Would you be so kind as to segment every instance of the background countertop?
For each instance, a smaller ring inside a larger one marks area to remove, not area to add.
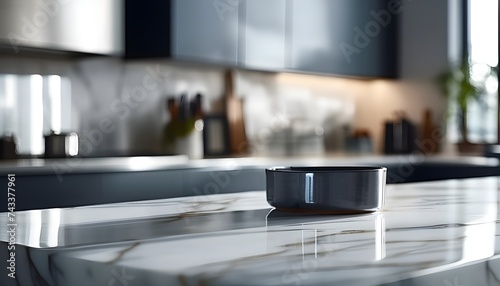
[[[80,157],[61,159],[25,159],[0,161],[0,174],[15,173],[19,175],[27,174],[32,175],[53,175],[61,172],[70,173],[93,173],[116,172],[143,171],[194,169],[210,169],[247,168],[251,167],[262,168],[274,166],[307,165],[342,165],[365,164],[420,164],[425,162],[432,163],[468,164],[479,165],[498,165],[497,159],[478,156],[468,156],[442,155],[424,156],[419,154],[413,155],[350,155],[343,153],[321,156],[287,157],[243,157],[189,160],[186,155],[164,156],[111,157],[95,158],[78,158]]]

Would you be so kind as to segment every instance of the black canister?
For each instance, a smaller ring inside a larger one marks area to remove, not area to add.
[[[16,138],[13,136],[3,136],[5,137],[0,137],[0,159],[14,159],[18,158]]]
[[[383,167],[359,166],[336,166],[334,167],[282,167],[270,168],[266,170],[267,201],[273,206],[280,210],[291,211],[306,211],[322,213],[358,213],[375,211],[381,208],[383,204],[387,169]]]
[[[417,132],[415,125],[402,115],[401,117],[393,121],[389,121],[385,123],[385,137],[384,154],[408,154],[416,150],[416,146]]]

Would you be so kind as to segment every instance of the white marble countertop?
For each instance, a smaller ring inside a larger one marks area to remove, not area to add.
[[[272,210],[265,200],[265,191],[230,194],[202,196],[63,209],[35,210],[15,213],[16,233],[16,280],[7,277],[5,264],[9,237],[8,214],[0,212],[0,285],[284,285],[442,285],[446,286],[499,285],[500,269],[500,253],[498,197],[500,178],[487,178],[443,181],[386,186],[386,205],[380,212],[362,215],[340,216],[314,216],[285,214]]]

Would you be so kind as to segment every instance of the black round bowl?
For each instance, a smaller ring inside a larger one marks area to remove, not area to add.
[[[337,166],[333,167],[277,167],[266,169],[267,200],[269,204],[279,210],[288,211],[301,211],[338,214],[371,212],[380,209],[384,202],[384,195],[387,169],[383,167],[363,166]]]

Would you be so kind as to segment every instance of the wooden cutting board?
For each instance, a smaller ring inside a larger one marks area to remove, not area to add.
[[[243,112],[243,103],[241,99],[235,95],[234,73],[232,70],[228,70],[225,75],[225,109],[228,122],[228,128],[230,147],[231,154],[241,155],[247,153],[248,153],[248,145],[245,128]]]

